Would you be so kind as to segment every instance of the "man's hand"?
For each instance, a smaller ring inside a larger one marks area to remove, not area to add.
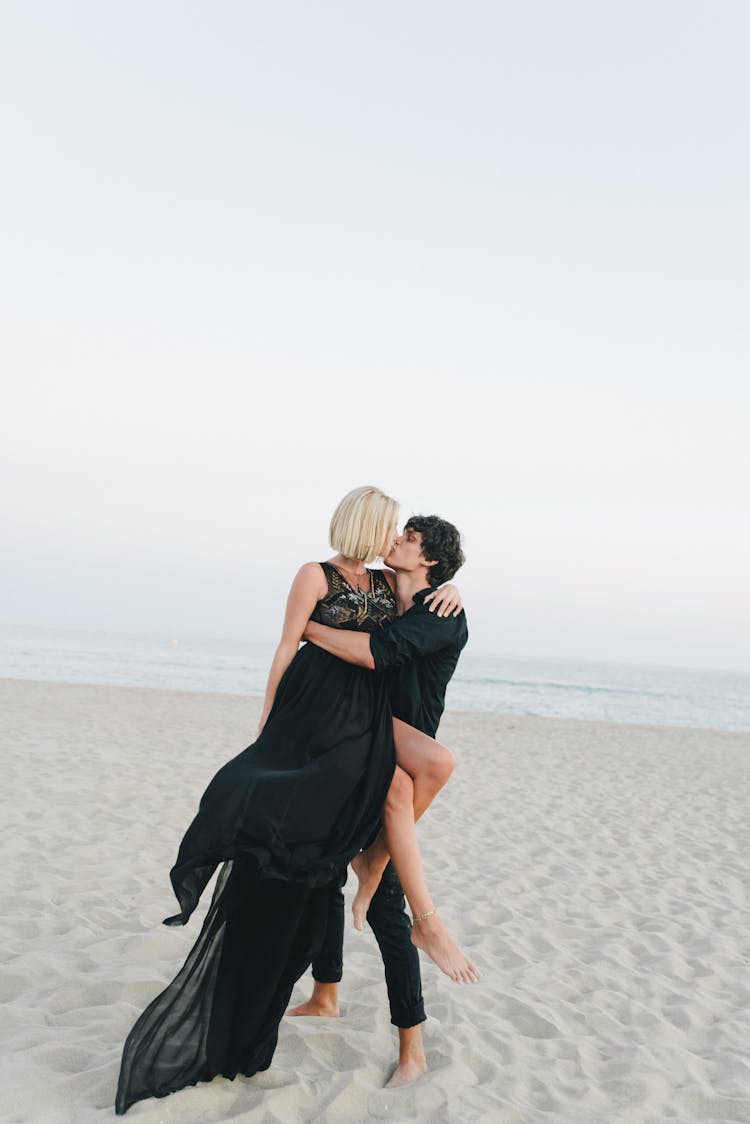
[[[437,610],[438,618],[451,615],[456,616],[462,611],[463,606],[460,592],[457,586],[447,583],[427,595],[424,599],[424,604],[432,602],[429,606],[430,613]]]

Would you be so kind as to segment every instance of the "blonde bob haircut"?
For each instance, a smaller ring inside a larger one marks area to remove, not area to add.
[[[375,487],[363,486],[350,491],[341,501],[334,512],[330,524],[329,539],[331,547],[343,555],[367,563],[389,552],[391,541],[396,529],[398,502]]]

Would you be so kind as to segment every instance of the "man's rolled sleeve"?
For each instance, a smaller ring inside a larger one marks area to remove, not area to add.
[[[459,630],[459,618],[447,617],[440,618],[421,605],[416,605],[402,617],[398,618],[389,628],[370,636],[370,648],[376,670],[380,671],[399,666],[425,655],[436,652],[453,643]]]

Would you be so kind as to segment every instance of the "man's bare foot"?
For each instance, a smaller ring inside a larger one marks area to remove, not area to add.
[[[351,865],[358,880],[358,887],[352,905],[352,910],[355,929],[362,932],[365,927],[367,913],[373,897],[380,883],[383,871],[379,868],[374,869],[366,852],[359,852],[351,861]]]
[[[308,1016],[331,1017],[339,1017],[340,1012],[338,1006],[334,1007],[324,1006],[316,1002],[311,997],[311,999],[297,1006],[288,1009],[286,1013],[289,1016]]]
[[[448,933],[441,919],[435,913],[417,922],[412,926],[411,935],[412,944],[426,953],[444,973],[458,983],[473,983],[479,980],[480,974],[471,961],[459,948]]]
[[[300,1016],[339,1017],[338,984],[325,984],[315,981],[312,994],[309,1000],[301,1004],[287,1010],[286,1014],[290,1016]]]
[[[405,1059],[400,1059],[397,1066],[389,1080],[386,1084],[385,1088],[393,1088],[406,1085],[416,1080],[424,1074],[427,1070],[427,1064],[423,1052],[420,1059],[418,1056],[411,1056]]]

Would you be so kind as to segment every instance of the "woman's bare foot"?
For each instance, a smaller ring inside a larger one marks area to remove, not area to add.
[[[480,974],[471,961],[459,948],[448,933],[441,919],[435,913],[414,923],[411,932],[411,941],[413,945],[427,954],[445,974],[458,983],[473,983],[479,980]]]
[[[313,993],[308,1001],[287,1010],[286,1015],[293,1016],[339,1017],[338,992],[338,985],[334,983],[330,984],[325,984],[314,981]]]
[[[359,852],[351,861],[351,865],[358,880],[358,887],[352,905],[352,910],[355,929],[362,932],[365,927],[367,914],[370,904],[382,878],[382,869],[378,868],[374,869],[366,852]]]

